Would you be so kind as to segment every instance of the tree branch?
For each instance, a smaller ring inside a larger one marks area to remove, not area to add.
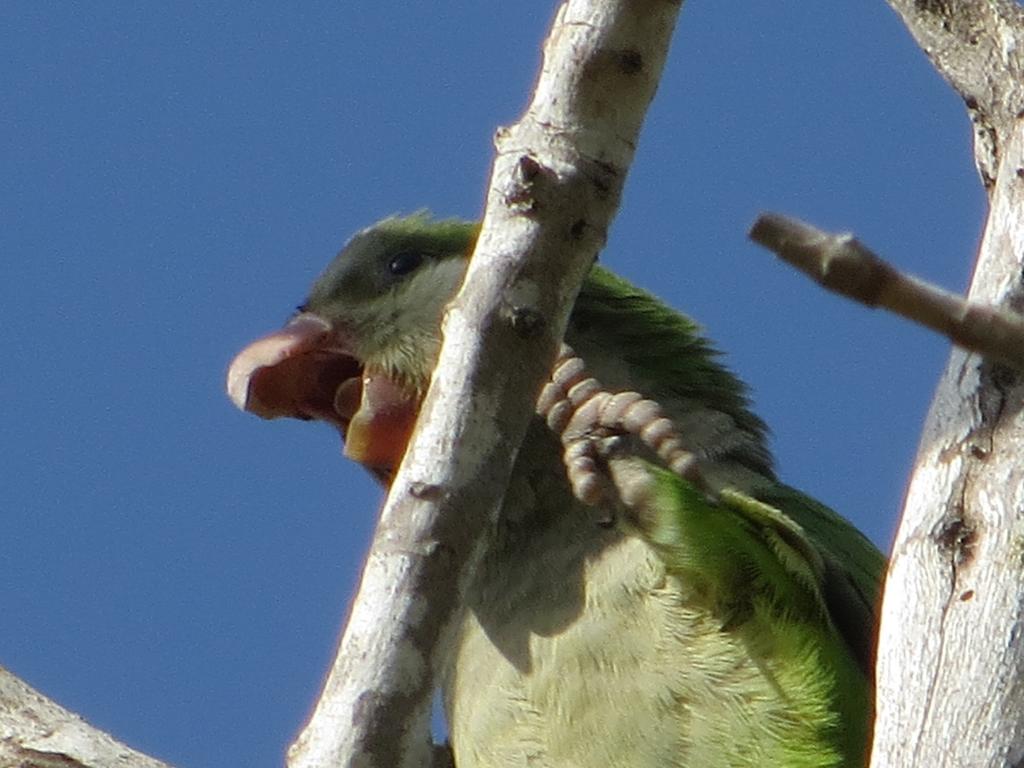
[[[1024,7],[1012,0],[888,0],[889,5],[899,14],[912,35],[940,73],[964,100],[975,130],[975,160],[985,188],[990,190],[994,183],[1004,140],[1012,123],[1024,107]]]
[[[928,416],[888,573],[882,611],[877,672],[877,718],[872,766],[940,767],[969,766],[981,768],[1019,765],[1024,758],[1024,617],[1024,524],[1019,511],[1024,508],[1024,427],[1019,416],[1024,404],[1022,376],[954,349]],[[979,302],[1021,307],[1020,273],[1024,242],[1024,180],[1017,170],[1024,166],[1024,121],[1019,121],[1007,138],[992,194],[992,207],[969,297]]]
[[[775,214],[764,214],[756,220],[748,235],[752,240],[764,246],[829,290],[873,308],[882,307],[940,333],[963,348],[1024,371],[1024,315],[971,301],[900,272],[864,246],[850,234],[830,234],[798,220]]]
[[[80,717],[64,709],[4,669],[0,667],[0,768],[172,768],[167,764],[142,754],[118,742],[109,735],[84,722]]]
[[[877,667],[877,703],[872,765],[918,767],[1019,765],[1024,759],[1024,581],[1024,529],[1019,511],[1024,507],[1024,432],[1019,415],[1024,405],[1024,384],[1019,374],[954,349],[929,413],[889,567],[882,609]],[[975,158],[990,198],[990,213],[968,297],[977,303],[1021,311],[1022,303],[1021,269],[1024,258],[1024,47],[1024,8],[1009,0],[889,0],[940,72],[964,98],[975,129]]]
[[[289,752],[289,766],[423,766],[430,762],[429,716],[436,675],[461,613],[462,598],[480,552],[483,534],[494,520],[540,387],[549,374],[578,287],[603,243],[630,164],[645,111],[656,89],[680,4],[672,0],[569,0],[559,11],[545,49],[543,67],[532,104],[519,123],[496,134],[497,151],[482,232],[462,291],[449,307],[444,326],[445,343],[411,443],[385,505],[339,653],[309,724]]]

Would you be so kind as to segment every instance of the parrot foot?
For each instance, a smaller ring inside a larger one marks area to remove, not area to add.
[[[614,524],[615,510],[624,506],[631,511],[642,507],[649,492],[640,475],[650,476],[649,472],[636,472],[645,464],[639,459],[649,458],[703,490],[707,487],[696,456],[684,448],[684,440],[674,423],[666,416],[658,403],[634,391],[609,393],[596,378],[588,375],[586,364],[569,346],[563,343],[551,379],[544,387],[538,400],[537,411],[563,443],[563,457],[573,494],[584,503],[608,511],[611,516],[600,518],[599,525]]]

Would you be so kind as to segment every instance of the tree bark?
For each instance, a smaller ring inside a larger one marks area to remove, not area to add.
[[[603,243],[618,202],[648,104],[655,93],[680,4],[671,0],[570,0],[560,7],[544,51],[544,63],[532,104],[519,123],[496,134],[497,151],[482,232],[463,289],[450,306],[444,324],[444,346],[413,437],[385,505],[339,653],[310,722],[289,752],[290,768],[351,766],[393,768],[428,765],[436,754],[431,745],[429,721],[436,674],[461,614],[462,598],[480,551],[483,535],[496,516],[518,450],[541,387],[550,373],[577,289]]]
[[[900,15],[910,32],[940,73],[964,100],[975,131],[975,160],[985,188],[991,189],[997,177],[1001,151],[1012,131],[1011,126],[1019,115],[1024,87],[1024,8],[1013,0],[888,0],[890,6]]]
[[[1024,520],[1024,425],[1020,418],[1024,387],[1019,373],[961,350],[953,350],[928,416],[891,560],[883,603],[878,657],[876,723],[872,765],[931,768],[939,766],[1017,766],[1024,760]],[[971,300],[1020,311],[1024,307],[1021,273],[1024,250],[1024,123],[1021,119],[1024,13],[1018,3],[1003,1],[889,0],[939,70],[964,98],[976,130],[975,158],[990,199],[990,212],[969,294]]]
[[[120,743],[47,698],[4,669],[0,667],[0,768],[172,768],[167,764],[142,754]]]
[[[775,214],[761,214],[748,234],[752,240],[772,250],[782,259],[827,289],[872,308],[884,308],[944,335],[960,347],[1024,372],[1024,314],[978,302],[974,302],[901,272],[868,249],[850,234],[831,234],[795,219]]]

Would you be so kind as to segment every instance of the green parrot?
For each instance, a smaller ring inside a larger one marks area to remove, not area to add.
[[[566,341],[608,390],[637,392],[658,403],[700,465],[700,486],[639,450],[607,462],[614,484],[643,489],[629,505],[598,511],[573,495],[558,439],[540,415],[532,421],[517,459],[501,511],[466,599],[466,609],[443,676],[443,699],[457,768],[552,768],[721,766],[818,768],[865,765],[872,713],[872,663],[876,604],[885,559],[863,535],[833,511],[775,479],[763,422],[750,411],[746,391],[692,321],[610,272],[595,265],[583,285],[570,318]],[[403,454],[439,351],[442,313],[462,281],[480,226],[421,214],[386,219],[356,234],[315,282],[306,301],[285,328],[248,346],[231,364],[228,391],[238,406],[266,418],[284,416],[329,421],[342,431],[345,452],[387,484]]]

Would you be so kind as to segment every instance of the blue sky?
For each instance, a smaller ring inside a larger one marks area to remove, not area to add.
[[[518,118],[533,80],[554,2],[310,2],[297,11],[278,3],[56,4],[10,0],[0,5],[0,347],[3,351],[0,495],[0,662],[49,695],[140,749],[190,768],[276,765],[314,700],[353,590],[381,494],[366,474],[340,458],[338,437],[324,425],[262,421],[234,410],[222,392],[225,365],[247,341],[281,324],[349,233],[385,215],[427,207],[443,215],[477,216],[482,207],[494,129]],[[959,291],[966,286],[985,210],[963,109],[883,1],[693,0],[685,6],[663,82],[651,112],[603,262],[698,318],[752,388],[757,408],[771,426],[781,476],[849,516],[883,547],[891,537],[924,415],[949,347],[924,331],[826,294],[745,240],[745,231],[761,209],[795,214],[826,228],[849,229],[900,267]]]

